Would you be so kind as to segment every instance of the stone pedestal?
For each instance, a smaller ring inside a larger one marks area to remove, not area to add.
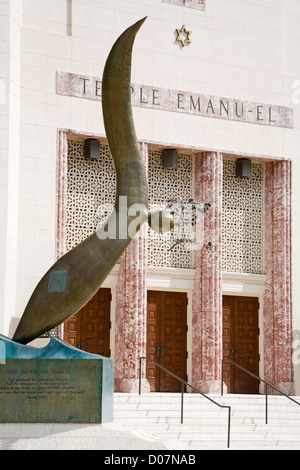
[[[0,335],[1,353],[2,360],[0,366],[0,423],[103,423],[113,421],[113,381],[114,373],[112,360],[76,349],[59,339],[50,338],[50,342],[45,348],[35,348],[18,344]]]

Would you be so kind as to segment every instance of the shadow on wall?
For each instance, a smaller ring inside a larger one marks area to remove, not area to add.
[[[9,327],[8,334],[9,338],[12,338],[17,327],[20,321],[20,317],[11,317]]]
[[[51,338],[46,337],[44,338],[37,338],[27,345],[35,347],[40,348],[44,347],[49,343],[50,339]],[[17,327],[20,321],[20,318],[18,317],[12,317],[10,321],[9,329],[9,333],[8,334],[9,338],[12,338]]]

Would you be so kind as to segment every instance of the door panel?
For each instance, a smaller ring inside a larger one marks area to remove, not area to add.
[[[258,298],[246,297],[223,296],[223,357],[229,357],[242,366],[257,376],[259,373],[259,358],[258,335]],[[258,393],[259,389],[259,381],[255,379],[236,367],[227,363],[224,368],[224,380],[228,388],[228,393]]]
[[[157,362],[159,361],[160,355],[160,340],[156,339],[160,337],[159,331],[160,325],[160,292],[155,292],[149,291],[147,297],[147,357]],[[151,391],[159,391],[155,389],[159,386],[159,368],[149,361],[145,361],[147,362],[146,366],[147,370],[146,375],[149,382]]]
[[[80,334],[78,331],[78,314],[75,314],[69,319],[64,323],[64,340],[68,342],[70,344],[75,347],[79,347],[77,345],[78,332]]]
[[[101,288],[89,302],[78,312],[64,323],[64,339],[71,344],[88,352],[108,357],[110,356],[110,289]]]
[[[149,291],[148,296],[147,321],[147,356],[159,363],[164,367],[185,380],[186,380],[186,351],[187,345],[186,341],[187,321],[187,298],[186,293]],[[181,383],[170,375],[147,360],[147,378],[150,384],[151,391],[181,391]]]
[[[162,296],[161,303],[162,307],[161,318],[161,365],[170,370],[175,374],[186,381],[186,329],[187,321],[186,314],[187,310],[186,303],[186,294],[182,294],[165,292]],[[161,391],[181,391],[181,383],[170,375],[162,371],[160,387]]]
[[[233,360],[232,353],[232,337],[231,339],[232,334],[233,308],[233,297],[223,296],[223,358],[232,358]],[[226,361],[224,364],[224,381],[227,387],[228,393],[232,393],[233,387],[233,378],[232,365]]]

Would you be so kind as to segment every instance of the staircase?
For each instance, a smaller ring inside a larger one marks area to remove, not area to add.
[[[175,393],[144,393],[140,396],[136,394],[115,393],[114,402],[114,425],[123,430],[131,431],[147,440],[163,442],[168,449],[173,450],[227,449],[228,411],[219,407],[200,395],[192,393],[184,393],[183,424],[181,424],[181,394]],[[231,406],[230,450],[238,449],[281,450],[289,449],[300,450],[300,406],[281,396],[268,396],[268,424],[265,424],[265,395],[227,395],[221,396],[209,395],[219,404]]]

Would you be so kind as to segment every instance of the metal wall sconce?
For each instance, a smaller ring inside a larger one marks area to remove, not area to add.
[[[238,159],[236,163],[236,176],[242,178],[250,178],[251,176],[251,160],[243,158],[244,159]]]
[[[88,160],[99,160],[100,158],[100,141],[96,139],[86,139],[85,142],[85,159]]]
[[[164,168],[167,169],[177,169],[178,167],[178,151],[175,149],[164,149],[163,152],[163,158]]]

